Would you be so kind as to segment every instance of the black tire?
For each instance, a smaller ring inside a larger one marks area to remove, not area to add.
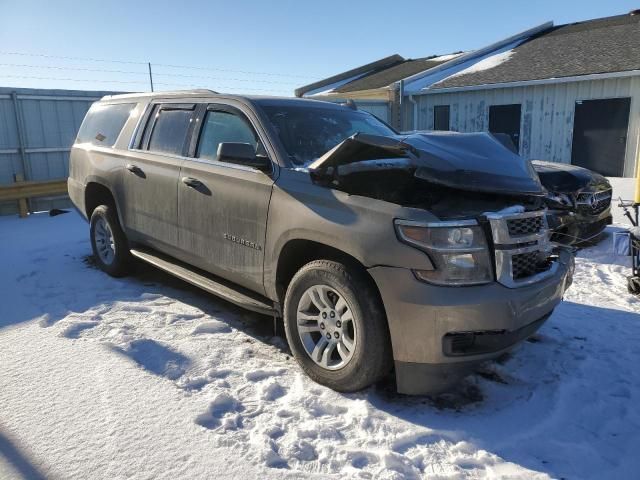
[[[110,205],[101,205],[96,207],[91,216],[90,223],[90,240],[95,260],[100,269],[114,277],[121,277],[127,274],[130,270],[132,264],[132,260],[127,239],[120,225],[117,214],[114,207]],[[100,252],[100,238],[96,239],[96,230],[100,230],[100,222],[106,222],[113,236],[114,253],[111,261],[106,261],[104,257]]]
[[[369,386],[380,380],[391,371],[392,363],[392,355],[389,332],[383,305],[373,282],[361,269],[349,266],[334,261],[318,260],[307,264],[298,271],[290,282],[286,293],[284,305],[284,321],[286,334],[289,345],[296,360],[308,376],[318,383],[340,392],[351,392],[360,390]],[[349,306],[355,323],[355,347],[349,361],[337,370],[329,370],[316,363],[307,352],[299,335],[297,314],[298,306],[303,294],[313,285],[325,285],[339,293]]]
[[[637,295],[640,293],[640,279],[639,277],[629,276],[627,279],[628,292],[632,294]]]

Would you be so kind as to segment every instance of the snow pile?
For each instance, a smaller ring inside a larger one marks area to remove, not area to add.
[[[442,55],[435,57],[426,59],[429,61],[434,61],[443,62],[451,60],[465,54],[465,52],[458,52],[460,53],[455,53]]]
[[[498,53],[483,59],[472,65],[448,77],[448,79],[489,70],[494,68],[509,60],[515,53],[513,49]]]
[[[126,279],[111,279],[91,266],[86,224],[73,213],[52,218],[36,215],[25,220],[0,218],[0,356],[0,478],[24,477],[87,478],[374,478],[389,479],[502,477],[517,478],[633,478],[640,467],[640,410],[640,302],[626,292],[627,259],[610,256],[610,238],[597,247],[579,252],[574,283],[562,304],[539,333],[510,354],[481,368],[455,391],[434,399],[397,396],[390,382],[357,394],[342,395],[311,382],[295,364],[281,335],[273,335],[273,319],[243,311],[149,267],[141,266],[136,274]]]

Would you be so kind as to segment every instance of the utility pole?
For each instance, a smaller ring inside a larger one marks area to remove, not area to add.
[[[151,64],[152,63],[148,62],[148,67],[150,86],[151,92],[154,92],[153,80],[152,73],[152,69]]]

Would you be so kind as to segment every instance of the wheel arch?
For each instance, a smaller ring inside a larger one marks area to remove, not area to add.
[[[364,264],[359,261],[356,257],[336,247],[312,240],[304,239],[291,239],[284,244],[279,253],[277,265],[275,271],[275,291],[280,305],[283,305],[285,293],[290,282],[298,270],[308,263],[315,260],[331,260],[339,262],[362,271],[379,297],[380,295],[379,290],[374,280],[368,272]]]
[[[124,226],[121,212],[116,201],[116,197],[110,188],[105,185],[105,182],[103,182],[98,179],[90,179],[85,186],[84,199],[84,206],[87,219],[90,219],[92,214],[96,207],[103,204],[109,205],[115,208],[121,226]]]

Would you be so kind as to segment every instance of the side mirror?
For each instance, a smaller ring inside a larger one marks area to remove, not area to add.
[[[271,165],[269,158],[265,156],[257,156],[255,147],[248,143],[230,142],[223,142],[218,145],[217,156],[218,161],[232,163],[252,167],[264,171],[269,169]]]

